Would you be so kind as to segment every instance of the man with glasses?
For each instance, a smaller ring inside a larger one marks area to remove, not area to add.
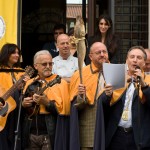
[[[23,127],[23,148],[28,149],[36,149],[53,150],[55,146],[54,145],[55,138],[56,134],[55,133],[55,129],[61,136],[61,131],[64,132],[59,128],[62,123],[63,122],[59,123],[58,119],[61,115],[61,121],[63,120],[62,116],[68,116],[69,112],[69,102],[68,85],[66,81],[62,80],[61,79],[61,84],[59,78],[56,78],[56,75],[52,74],[52,67],[53,63],[52,61],[52,57],[48,51],[47,50],[43,50],[37,52],[34,57],[34,66],[38,73],[38,75],[33,79],[29,80],[26,85],[25,89],[23,102],[22,102],[24,118]],[[69,128],[66,126],[64,126],[64,128]],[[57,139],[56,144],[59,142]],[[56,123],[57,120],[58,126]],[[66,131],[65,135],[67,135]],[[65,140],[65,136],[63,137]],[[43,88],[46,87],[45,89]]]
[[[97,103],[97,99],[101,94],[103,90],[105,81],[104,80],[102,71],[102,67],[103,63],[105,63],[109,62],[108,57],[108,52],[106,47],[103,43],[99,42],[94,42],[90,48],[90,52],[89,56],[91,61],[91,64],[83,68],[82,74],[83,78],[83,83],[80,83],[79,72],[80,71],[76,71],[73,75],[70,82],[70,96],[71,104],[70,125],[70,149],[73,150],[93,150],[94,144],[94,137],[95,129],[96,117]]]
[[[51,54],[53,58],[59,55],[59,50],[56,45],[57,43],[57,37],[61,34],[66,33],[66,28],[64,24],[56,24],[53,29],[53,36],[54,38],[52,42],[45,43],[43,47],[43,50],[45,50],[45,49],[49,51]]]
[[[133,46],[128,50],[126,62],[128,66],[126,87],[121,89],[113,90],[113,88],[110,84],[105,86],[105,94],[99,98],[98,103],[98,108],[100,108],[102,102],[103,104],[105,122],[106,140],[105,139],[106,145],[106,150],[150,150],[150,127],[149,129],[150,123],[150,98],[149,100],[150,94],[150,88],[149,86],[150,80],[149,76],[144,74],[143,70],[147,57],[147,55],[143,47],[139,46]],[[96,135],[96,140],[101,138],[97,138],[99,134],[101,134],[99,127],[100,127],[103,121],[102,115],[97,115],[97,121],[96,128],[97,130]],[[100,150],[100,141],[96,146],[95,150]],[[102,113],[99,110],[97,113],[98,114]]]

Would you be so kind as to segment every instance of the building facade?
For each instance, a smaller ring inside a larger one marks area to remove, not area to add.
[[[37,51],[41,49],[43,44],[48,41],[52,41],[52,31],[54,24],[58,23],[62,23],[66,24],[67,29],[74,26],[75,21],[75,17],[80,14],[82,15],[86,25],[86,29],[88,36],[94,35],[97,24],[98,17],[102,14],[106,13],[110,15],[113,21],[114,27],[114,32],[118,34],[122,40],[122,46],[120,50],[121,59],[120,63],[124,63],[126,58],[126,54],[128,50],[131,46],[137,45],[141,45],[145,48],[149,48],[150,44],[149,39],[150,35],[149,30],[149,0],[92,0],[88,0],[86,5],[86,0],[82,0],[82,4],[68,4],[67,6],[66,0],[22,0],[22,35],[21,40],[23,53],[23,57],[32,56]],[[24,63],[27,64],[29,61]]]

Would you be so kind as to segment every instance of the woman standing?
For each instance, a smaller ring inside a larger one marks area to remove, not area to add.
[[[116,34],[114,34],[112,30],[113,30],[113,24],[111,18],[107,15],[102,15],[99,17],[98,28],[94,36],[88,38],[90,39],[88,41],[89,47],[95,42],[101,42],[105,44],[107,48],[109,56],[109,59],[111,63],[118,63],[120,61],[119,57],[121,48],[120,50],[120,48],[121,42],[119,38]]]
[[[0,91],[1,95],[0,96],[2,96],[11,88],[13,84],[15,84],[18,79],[23,75],[24,70],[20,68],[20,62],[21,52],[18,46],[14,44],[4,44],[0,52]],[[6,123],[2,131],[0,131],[0,150],[10,150],[14,149],[15,130],[16,129],[17,119],[17,106],[19,102],[19,90],[15,90],[17,91],[13,92],[12,96],[16,103],[17,104],[15,109],[9,113],[7,118]],[[0,101],[0,110],[5,106]]]

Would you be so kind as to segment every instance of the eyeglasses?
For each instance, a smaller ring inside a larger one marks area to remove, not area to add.
[[[92,53],[91,54],[101,55],[99,54],[103,53],[104,54],[109,53],[105,50],[101,50],[103,51],[99,51]]]
[[[40,64],[44,67],[48,66],[47,65],[51,66],[55,63],[53,62],[47,62],[43,63],[37,63],[35,64]]]

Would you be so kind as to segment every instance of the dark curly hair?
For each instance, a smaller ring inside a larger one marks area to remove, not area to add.
[[[141,50],[143,52],[144,56],[144,60],[146,61],[147,57],[147,55],[144,48],[141,46],[133,46],[128,50],[127,54],[127,58],[129,54],[132,50],[137,49]]]

